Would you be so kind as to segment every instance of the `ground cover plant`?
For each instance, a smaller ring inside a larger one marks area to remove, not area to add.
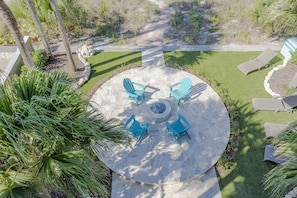
[[[259,54],[261,52],[164,52],[166,64],[182,69],[185,69],[199,76],[201,73],[208,78],[214,79],[224,88],[228,90],[229,97],[236,102],[239,111],[240,139],[238,151],[235,158],[235,163],[219,177],[219,181],[223,197],[269,197],[269,192],[265,191],[263,185],[264,175],[272,168],[269,163],[262,162],[264,151],[263,146],[266,144],[263,126],[265,122],[285,123],[294,121],[296,113],[290,114],[283,112],[278,113],[266,111],[254,112],[251,102],[251,99],[255,97],[271,97],[264,89],[263,83],[265,77],[272,67],[281,63],[279,58],[276,58],[273,65],[268,68],[255,72],[247,76],[243,74],[236,68],[239,63],[249,60],[249,58]]]
[[[250,11],[252,20],[270,35],[285,36],[292,36],[296,35],[297,27],[296,29],[297,14],[296,16],[297,2],[294,0],[258,0],[260,1],[255,1],[253,6]]]
[[[120,1],[114,0],[85,0],[81,1],[77,0],[58,0],[57,3],[65,25],[68,35],[72,38],[95,36],[107,38],[114,40],[122,39],[126,37],[134,36],[136,34],[147,24],[151,17],[157,10],[156,5],[147,0],[139,0],[136,5],[133,0]],[[12,10],[19,24],[20,29],[23,35],[29,35],[34,42],[39,40],[37,32],[31,16],[24,0],[11,0],[8,4]],[[42,23],[44,30],[50,41],[55,42],[59,37],[59,32],[53,12],[49,4],[49,0],[33,0],[40,20]],[[13,40],[6,27],[0,18],[0,30],[0,44],[12,44]],[[141,3],[141,7],[137,6]]]
[[[189,44],[236,43],[260,43],[264,41],[292,36],[296,35],[296,22],[297,18],[295,13],[296,7],[296,2],[292,0],[227,0],[223,1],[219,0],[164,0],[160,3],[168,6],[174,10],[168,23],[168,30],[166,33],[166,40],[176,39]],[[138,0],[136,4],[133,0],[120,1],[114,0],[59,0],[58,3],[63,20],[68,33],[71,38],[86,37],[92,36],[99,40],[109,38],[111,42],[125,43],[129,43],[129,39],[140,33],[149,24],[156,22],[161,8],[156,1]],[[23,0],[11,0],[9,5],[18,21],[22,34],[29,35],[32,40],[39,40],[38,35],[30,15]],[[44,29],[50,40],[54,42],[59,39],[59,34],[56,22],[49,5],[49,0],[34,0],[38,13]],[[0,19],[0,45],[12,44],[13,40],[7,28]]]

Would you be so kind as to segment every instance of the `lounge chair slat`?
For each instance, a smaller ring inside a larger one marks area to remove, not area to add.
[[[277,53],[273,51],[269,48],[266,49],[266,50],[262,52],[259,56],[252,60],[250,60],[239,65],[238,66],[237,68],[242,71],[246,75],[254,71],[259,70],[268,65],[271,60],[277,55]]]

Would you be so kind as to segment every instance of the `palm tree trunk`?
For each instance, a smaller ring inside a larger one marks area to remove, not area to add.
[[[35,67],[31,56],[29,52],[29,50],[27,50],[24,42],[23,37],[20,32],[15,18],[12,13],[10,9],[3,0],[0,0],[0,14],[10,30],[14,38],[14,40],[19,50],[22,57],[23,61],[29,70],[33,69]]]
[[[39,18],[35,7],[32,0],[25,0],[26,3],[32,16],[34,22],[40,37],[41,37],[43,45],[48,57],[51,57],[52,55],[52,51],[51,51],[49,43],[45,34],[43,30],[41,22]]]
[[[77,71],[76,65],[75,65],[73,57],[71,51],[69,43],[67,34],[63,24],[62,18],[58,9],[58,7],[56,1],[57,0],[50,0],[50,4],[54,12],[55,16],[57,20],[58,25],[63,41],[63,42],[68,59],[68,64],[72,64],[71,65],[75,72],[76,71]]]

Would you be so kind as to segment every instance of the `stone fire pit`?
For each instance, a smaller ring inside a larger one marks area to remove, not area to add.
[[[171,111],[171,107],[169,102],[167,100],[163,99],[151,99],[146,103],[146,107],[145,110],[147,114],[147,115],[151,120],[159,123],[164,121],[167,120],[170,115]]]

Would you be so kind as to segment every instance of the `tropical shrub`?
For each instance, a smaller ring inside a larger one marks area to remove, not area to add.
[[[283,197],[289,192],[296,187],[297,175],[297,156],[296,158],[297,150],[297,132],[296,128],[297,126],[297,122],[294,122],[284,131],[276,138],[274,144],[278,147],[277,152],[281,153],[282,155],[286,156],[287,160],[286,164],[278,165],[276,166],[265,175],[265,182],[264,180],[265,190],[271,192],[272,197]]]
[[[63,19],[66,29],[70,36],[78,36],[82,34],[84,29],[87,25],[87,15],[86,11],[83,7],[78,0],[59,0],[58,3],[59,10]],[[21,30],[24,35],[29,35],[34,41],[39,39],[35,25],[24,0],[18,1],[15,0],[10,3],[10,6],[19,24]],[[56,20],[49,2],[49,0],[33,0],[36,9],[40,20],[46,33],[50,39],[55,39],[59,36],[59,31],[56,22]]]
[[[255,1],[255,5],[251,11],[251,15],[254,22],[258,24],[271,35],[280,36],[291,36],[297,34],[297,25],[296,27],[297,21],[297,2],[293,0],[263,0],[259,1]]]
[[[190,44],[206,44],[206,42],[213,42],[217,39],[206,39],[205,36],[206,33],[213,33],[219,30],[219,25],[222,21],[222,18],[217,15],[211,8],[211,3],[204,1],[203,3],[198,1],[175,1],[169,5],[174,9],[174,13],[170,17],[169,23],[172,27],[170,32],[167,32],[166,36],[170,39],[177,39],[182,40]]]
[[[86,9],[89,16],[90,27],[95,27],[96,32],[95,32],[97,36],[120,37],[124,34],[129,35],[131,34],[134,35],[140,32],[138,31],[145,26],[150,19],[151,21],[151,17],[157,10],[157,6],[147,0],[140,0],[136,3],[132,0],[121,1],[113,0],[90,0],[86,2]]]
[[[147,0],[140,0],[137,4],[132,0],[121,1],[113,0],[86,0],[82,1],[76,0],[57,0],[58,6],[65,25],[66,30],[70,37],[88,36],[93,35],[102,36],[112,38],[125,38],[125,36],[130,36],[139,33],[140,29],[144,27],[147,21],[151,20],[151,16],[156,12],[157,8],[154,4]],[[20,29],[23,35],[29,35],[33,41],[40,40],[35,25],[24,0],[11,0],[9,5],[19,24]],[[59,32],[53,12],[50,5],[49,0],[33,0],[40,20],[43,26],[43,28],[50,41],[55,41],[59,38]],[[2,40],[1,37],[5,35],[0,34],[0,45],[5,36]],[[137,6],[141,3],[141,7]]]
[[[292,63],[297,64],[297,51],[296,51],[292,53],[291,52],[291,57]]]
[[[33,51],[30,53],[32,57],[34,63],[37,68],[42,69],[43,69],[45,65],[48,60],[48,57],[43,54],[41,50],[36,50],[34,51]]]
[[[49,191],[61,192],[70,197],[94,196],[109,197],[109,189],[108,180],[109,170],[95,157],[95,152],[104,153],[107,148],[106,144],[125,143],[128,139],[119,122],[114,119],[106,120],[101,113],[90,105],[81,94],[71,89],[71,78],[64,74],[55,71],[48,73],[37,70],[24,72],[19,76],[14,76],[11,81],[0,86],[0,192],[0,197],[33,197],[37,194],[41,197],[50,197]]]

